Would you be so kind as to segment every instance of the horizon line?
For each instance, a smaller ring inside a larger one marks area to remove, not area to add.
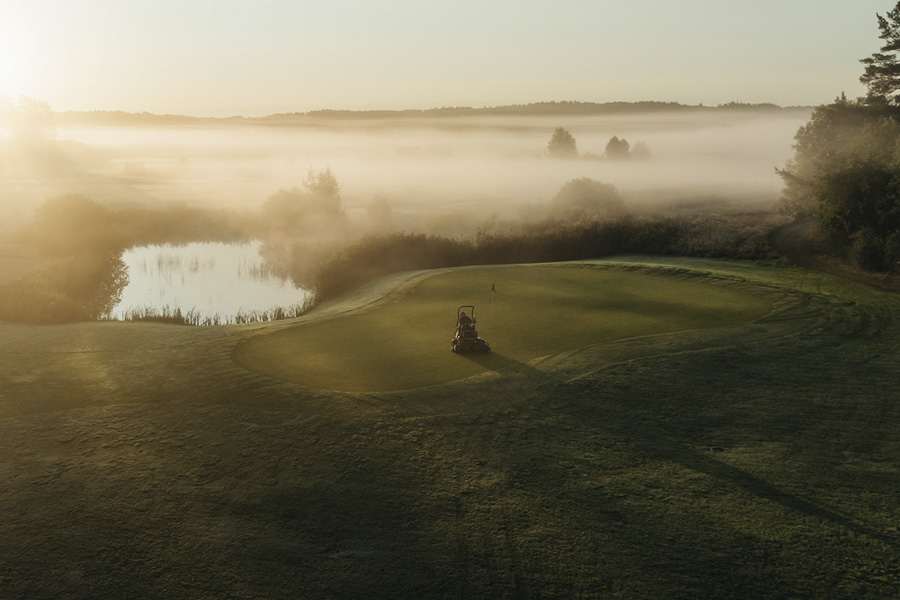
[[[749,109],[786,110],[812,109],[819,105],[790,105],[784,106],[771,102],[747,103],[738,101],[709,105],[703,103],[693,104],[685,104],[675,101],[645,100],[639,101],[613,101],[603,102],[565,100],[561,101],[542,101],[520,104],[508,104],[478,107],[462,105],[452,106],[438,106],[427,108],[363,109],[326,108],[303,111],[278,112],[254,116],[238,114],[226,116],[219,116],[173,113],[158,113],[147,111],[131,111],[115,109],[54,110],[47,105],[53,115],[100,115],[151,118],[173,118],[215,120],[235,120],[239,119],[254,120],[290,117],[317,116],[342,116],[363,115],[404,116],[431,113],[498,113],[504,111],[511,113],[541,112],[546,115],[582,113],[589,114],[603,112],[603,110],[637,108],[650,109],[701,110],[732,109],[751,110]],[[554,113],[553,109],[568,109]],[[579,107],[582,111],[572,111]]]

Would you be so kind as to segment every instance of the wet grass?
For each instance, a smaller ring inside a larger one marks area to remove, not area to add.
[[[489,359],[503,375],[402,393],[344,393],[315,391],[243,370],[229,360],[236,342],[296,324],[288,322],[215,328],[175,328],[152,324],[98,323],[42,328],[4,325],[0,345],[0,513],[0,598],[186,597],[207,598],[892,598],[900,596],[900,493],[896,484],[900,468],[900,352],[897,296],[801,269],[748,263],[637,257],[629,263],[654,263],[670,274],[667,281],[704,274],[714,287],[753,286],[776,310],[754,323],[603,343],[529,364],[501,352]],[[374,298],[363,289],[355,306],[352,298],[318,307],[327,319]]]

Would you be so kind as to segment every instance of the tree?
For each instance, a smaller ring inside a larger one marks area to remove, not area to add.
[[[268,198],[262,207],[263,215],[273,228],[288,234],[316,234],[327,233],[343,223],[344,215],[338,182],[330,168],[319,171],[310,168],[301,188],[294,187],[280,190]]]
[[[387,198],[383,193],[379,193],[366,207],[366,211],[367,221],[370,228],[381,231],[391,231],[394,227],[394,221],[393,212]]]
[[[876,14],[880,31],[879,38],[885,42],[881,47],[879,52],[873,53],[870,57],[860,60],[865,66],[864,73],[859,80],[868,87],[868,101],[874,103],[900,104],[900,61],[897,56],[900,51],[900,0],[894,8],[884,16]]]
[[[820,198],[819,218],[825,226],[850,240],[850,255],[860,266],[879,271],[887,271],[895,267],[900,259],[900,171],[879,161],[862,160],[852,162],[840,169],[830,172],[818,181],[818,194]]]
[[[631,156],[636,159],[641,160],[646,160],[650,159],[651,154],[646,142],[639,140],[635,144],[631,152]]]
[[[69,194],[49,199],[39,207],[28,229],[32,241],[41,252],[47,255],[70,255],[82,252],[100,253],[110,251],[117,251],[124,247],[124,240],[114,214],[105,206],[85,196],[77,194]]]
[[[620,140],[617,136],[613,136],[608,142],[605,149],[607,158],[618,160],[626,159],[630,157],[630,144],[624,138]]]
[[[578,158],[578,153],[575,139],[565,128],[557,127],[548,143],[548,151],[550,155],[556,158]]]
[[[0,132],[6,129],[11,137],[20,141],[31,142],[50,140],[56,138],[56,128],[54,116],[49,104],[35,99],[22,96],[16,103],[4,98],[0,98]]]
[[[320,209],[337,214],[342,212],[341,203],[340,188],[336,178],[330,168],[319,171],[315,171],[311,166],[304,181],[304,186],[309,193],[313,196]]]
[[[817,107],[813,112],[809,122],[800,128],[795,136],[794,157],[789,160],[784,170],[776,170],[783,180],[785,185],[782,195],[783,206],[786,212],[800,218],[808,218],[816,215],[819,209],[821,187],[816,182],[832,173],[843,169],[851,162],[862,159],[886,163],[892,161],[896,128],[878,107],[854,101],[849,101],[843,94],[830,104]]]
[[[795,137],[795,154],[783,170],[776,170],[784,181],[782,201],[785,211],[798,218],[816,218],[826,230],[845,243],[852,259],[865,268],[887,271],[899,268],[900,250],[900,123],[895,107],[848,100],[842,96],[833,103],[815,109],[809,122],[799,129]]]
[[[605,183],[589,178],[584,177],[571,180],[563,185],[551,201],[551,205],[561,212],[576,216],[597,216],[614,214],[621,211],[624,205],[623,199],[614,185]]]
[[[815,217],[834,238],[843,242],[850,255],[861,267],[885,271],[900,270],[900,109],[900,2],[885,16],[877,14],[882,50],[861,62],[866,66],[860,80],[868,86],[868,98],[850,102],[843,94],[832,103],[815,109],[809,122],[799,129],[795,137],[795,154],[783,170],[776,170],[785,182],[782,198],[785,211],[799,218]]]

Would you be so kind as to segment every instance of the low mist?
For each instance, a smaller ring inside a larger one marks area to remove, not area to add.
[[[793,134],[809,118],[809,111],[797,109],[718,109],[690,111],[657,111],[623,115],[501,116],[488,115],[399,118],[307,118],[289,123],[242,120],[188,120],[139,126],[132,121],[59,114],[51,127],[39,119],[40,131],[9,131],[0,143],[2,211],[7,223],[27,219],[46,199],[65,194],[81,194],[111,207],[185,205],[193,207],[256,210],[280,190],[299,187],[310,170],[330,169],[337,179],[348,221],[366,222],[373,201],[389,208],[395,229],[433,231],[444,234],[469,234],[472,221],[526,217],[548,202],[568,180],[588,178],[617,187],[629,210],[658,210],[706,202],[771,202],[780,194],[781,182],[774,172],[791,155]],[[566,129],[577,143],[578,158],[554,159],[547,151],[549,138],[559,126]],[[611,160],[604,151],[613,135],[644,152],[627,160]]]

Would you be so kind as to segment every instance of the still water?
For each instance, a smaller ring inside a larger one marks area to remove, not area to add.
[[[178,246],[158,245],[130,248],[121,257],[127,268],[129,281],[122,292],[121,301],[111,310],[110,318],[126,320],[140,314],[170,315],[178,311],[184,314],[191,313],[193,322],[212,324],[271,319],[278,309],[296,315],[313,296],[309,290],[296,287],[291,280],[280,278],[270,271],[260,253],[261,241],[237,244],[215,243],[193,243]]]

